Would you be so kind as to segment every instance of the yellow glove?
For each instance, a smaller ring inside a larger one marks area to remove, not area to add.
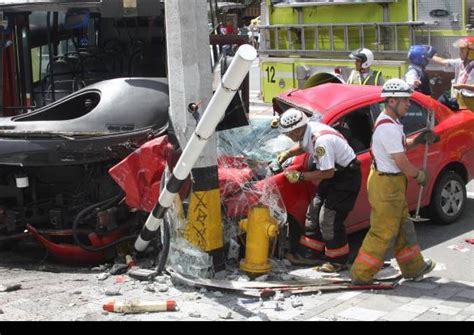
[[[415,178],[417,183],[422,186],[426,186],[428,181],[428,175],[427,171],[420,169],[418,172],[416,177]]]
[[[292,170],[294,171],[286,171],[284,175],[290,183],[295,183],[301,181],[303,181],[303,176],[302,172]]]
[[[287,160],[290,156],[290,155],[289,151],[284,151],[282,152],[277,155],[277,159],[280,164],[281,164]]]

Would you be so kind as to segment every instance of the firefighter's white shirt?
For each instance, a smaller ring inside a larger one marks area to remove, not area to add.
[[[372,148],[371,146],[372,153],[376,162],[377,171],[388,173],[397,173],[401,172],[391,155],[397,153],[405,152],[405,138],[403,126],[399,121],[393,119],[385,113],[381,113],[377,119],[376,124],[385,119],[390,119],[393,123],[389,123],[389,122],[381,124],[376,128],[372,138]]]
[[[313,155],[317,169],[322,171],[336,168],[335,167],[335,163],[345,168],[356,156],[352,148],[348,145],[347,141],[339,136],[331,134],[319,135],[322,130],[336,132],[336,130],[329,126],[318,122],[314,122],[310,121],[307,127],[303,138],[300,142],[300,147]]]

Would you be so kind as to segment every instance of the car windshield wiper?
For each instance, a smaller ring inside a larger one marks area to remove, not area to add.
[[[70,132],[66,133],[52,132],[47,132],[40,131],[36,132],[0,132],[0,137],[26,137],[47,138],[58,137],[73,141],[79,138],[90,137],[97,137],[106,135],[110,135],[109,133],[97,132],[93,132],[85,133],[87,132],[75,133]]]

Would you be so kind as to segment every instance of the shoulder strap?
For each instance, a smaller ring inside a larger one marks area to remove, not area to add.
[[[470,62],[466,68],[466,72],[468,73],[472,72],[471,71],[474,67],[474,60],[472,61],[470,61]]]
[[[471,71],[474,67],[474,61],[470,61],[469,63],[460,74],[459,76],[458,83],[460,83],[464,84],[467,82],[469,75]]]
[[[375,83],[373,84],[378,86],[379,84],[379,79],[381,75],[381,71],[374,71],[376,74],[375,79]]]
[[[332,130],[326,129],[318,132],[317,130],[315,133],[312,134],[316,137],[314,138],[318,138],[324,135],[326,135],[330,134],[335,135],[346,141],[347,141],[345,137],[341,134],[335,130]]]
[[[354,76],[355,72],[356,71],[352,70],[350,75],[347,81],[347,84],[353,84]]]
[[[378,121],[374,126],[373,130],[374,132],[376,128],[381,125],[384,124],[390,123],[395,124],[395,122],[393,120],[389,119],[385,119]]]

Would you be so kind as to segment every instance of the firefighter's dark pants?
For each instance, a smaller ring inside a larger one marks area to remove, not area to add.
[[[359,192],[361,184],[361,176],[360,163],[355,160],[346,168],[336,171],[333,178],[321,181],[315,196],[311,202],[307,211],[305,227],[307,236],[311,235],[310,239],[306,238],[306,244],[304,235],[300,241],[304,245],[325,255],[328,261],[343,264],[348,261],[349,247],[344,222],[349,213],[353,208]]]

